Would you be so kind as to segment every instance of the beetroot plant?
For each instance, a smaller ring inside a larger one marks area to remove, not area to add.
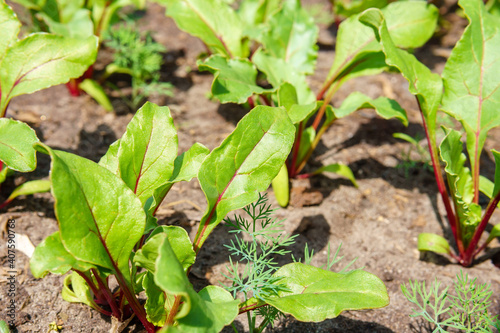
[[[206,45],[208,57],[198,62],[200,71],[210,71],[214,76],[211,92],[222,103],[246,103],[251,107],[258,104],[285,107],[296,129],[296,136],[291,153],[279,176],[273,183],[276,196],[282,207],[288,204],[288,178],[302,178],[325,172],[333,172],[348,178],[356,185],[353,173],[346,165],[336,163],[324,166],[319,169],[303,172],[307,162],[326,131],[337,119],[345,117],[357,110],[364,108],[374,109],[383,119],[396,118],[407,124],[406,113],[395,100],[384,97],[373,99],[359,92],[352,92],[337,108],[328,104],[334,99],[335,94],[344,83],[356,77],[378,74],[388,69],[381,47],[370,29],[358,21],[359,15],[353,15],[340,24],[335,49],[335,59],[319,91],[314,94],[306,79],[315,72],[318,48],[316,44],[319,30],[312,18],[297,0],[275,1],[244,0],[239,2],[239,7],[235,9],[222,0],[154,0],[167,8],[166,15],[172,17],[181,29],[201,39]],[[406,48],[414,48],[423,45],[434,32],[438,15],[437,8],[422,1],[402,1],[393,3],[381,10],[388,19],[388,26],[398,46]]]
[[[29,141],[0,141],[0,147],[8,146],[12,149],[0,150],[0,159],[9,166],[21,165],[34,158],[36,150],[51,156],[51,192],[55,199],[54,210],[60,228],[36,246],[30,265],[33,276],[42,277],[49,273],[62,274],[72,271],[65,279],[62,294],[67,301],[85,303],[101,313],[122,321],[129,319],[133,313],[149,332],[217,332],[234,321],[236,316],[268,305],[304,321],[320,321],[338,316],[340,311],[384,307],[389,301],[385,286],[376,276],[361,270],[353,274],[338,274],[300,263],[285,265],[272,274],[267,284],[274,284],[277,292],[258,295],[243,302],[233,298],[229,292],[217,286],[209,286],[196,293],[188,278],[188,274],[201,248],[213,230],[229,212],[247,205],[258,199],[260,191],[266,190],[284,162],[293,144],[295,129],[283,107],[257,106],[240,121],[234,131],[213,152],[197,142],[185,153],[178,155],[178,138],[169,109],[146,103],[131,120],[124,135],[112,145],[99,163],[65,152],[52,149],[34,137]],[[158,225],[154,214],[174,183],[198,178],[207,200],[207,207],[193,241],[181,227]],[[26,124],[11,121],[8,126],[17,126],[24,131],[31,131]],[[140,302],[137,295],[144,291],[147,298],[145,303]],[[119,287],[112,291],[109,286],[112,277]]]
[[[364,24],[373,28],[384,53],[388,64],[397,68],[409,82],[410,92],[415,95],[421,112],[435,177],[439,192],[444,204],[454,241],[453,249],[445,238],[434,234],[420,234],[418,242],[419,250],[448,254],[457,260],[462,266],[470,266],[477,255],[496,237],[500,236],[500,224],[493,225],[487,240],[481,238],[500,200],[500,153],[495,150],[491,151],[496,163],[496,169],[493,181],[480,175],[480,158],[488,132],[492,129],[500,125],[500,117],[498,111],[500,104],[500,65],[500,20],[487,12],[482,2],[478,0],[460,0],[459,4],[462,8],[469,22],[461,38],[454,47],[441,76],[433,73],[412,55],[396,47],[383,12],[373,9],[365,12],[360,19]],[[459,131],[442,126],[446,136],[438,147],[436,133],[438,125],[436,118],[438,109],[453,117],[460,122],[465,133],[466,149],[468,157],[463,153],[462,135]],[[491,199],[484,211],[479,203],[480,191]]]

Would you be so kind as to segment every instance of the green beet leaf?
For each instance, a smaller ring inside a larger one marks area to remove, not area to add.
[[[495,225],[491,231],[490,230],[489,236],[486,242],[487,243],[491,242],[494,238],[499,237],[500,237],[500,224],[496,224],[498,225]]]
[[[463,145],[461,141],[461,133],[455,130],[445,129],[446,135],[440,146],[440,157],[446,163],[445,170],[453,200],[454,202],[461,226],[461,238],[466,246],[467,246],[481,220],[481,207],[472,202],[474,197],[473,179],[469,168],[465,167],[466,157],[462,152]]]
[[[0,38],[0,64],[5,55],[8,48],[16,42],[20,30],[21,24],[13,10],[2,0],[0,2],[0,31],[2,31],[2,38]]]
[[[300,142],[297,161],[302,161],[305,157],[311,146],[316,138],[316,132],[312,126],[310,126],[305,129],[302,133],[301,141]]]
[[[371,30],[357,20],[361,17],[366,13],[350,17],[340,25],[337,37],[335,59],[327,78],[341,77],[345,80],[357,76],[380,73],[386,68],[379,56],[372,58],[380,50],[380,46]],[[396,45],[405,48],[413,48],[422,46],[433,34],[436,26],[438,15],[437,8],[422,1],[403,1],[392,3],[381,10],[387,21],[387,28],[393,38]],[[379,9],[369,9],[368,11],[380,11]],[[363,66],[363,69],[355,69],[359,66]]]
[[[90,65],[94,63],[97,52],[98,39],[94,36],[84,39],[76,39],[41,33],[34,33],[21,40],[8,42],[7,48],[3,50],[0,60],[0,85],[1,89],[0,110],[0,116],[4,115],[9,102],[13,97],[34,92],[51,86],[67,82],[72,78],[80,77]],[[10,11],[4,5],[1,9],[0,19],[9,16]],[[9,27],[11,24],[5,24]]]
[[[284,109],[262,106],[258,106],[248,113],[238,124],[235,130],[223,141],[221,145],[210,153],[201,165],[198,176],[201,187],[207,199],[208,205],[199,227],[195,240],[195,252],[197,252],[209,234],[222,220],[231,211],[243,207],[258,199],[258,193],[266,189],[277,174],[284,163],[291,149],[295,134],[295,129]]]
[[[0,118],[0,160],[7,165],[10,169],[22,172],[28,172],[33,171],[36,167],[36,152],[32,145],[39,141],[34,130],[24,123],[10,119],[4,118]]]
[[[241,2],[239,7],[237,13],[244,27],[243,31],[243,35],[252,39],[257,39],[262,34],[265,29],[265,24],[271,15],[280,8],[281,0],[246,0]]]
[[[212,84],[212,94],[223,103],[237,103],[241,104],[246,102],[248,98],[254,94],[261,94],[267,91],[256,84],[257,70],[250,61],[243,59],[228,59],[219,55],[215,55],[210,57],[203,62],[198,63],[199,71],[209,71],[214,74],[214,80]]]
[[[386,288],[381,280],[372,274],[361,270],[357,270],[346,273],[336,273],[300,263],[292,263],[282,267],[272,275],[282,279],[278,282],[291,290],[289,292],[280,292],[278,297],[266,297],[265,301],[279,310],[294,317],[300,321],[317,322],[336,317],[343,311],[379,308],[389,305],[389,298]]]
[[[129,257],[135,245],[143,234],[146,218],[140,201],[122,180],[105,168],[87,159],[68,153],[51,149],[40,143],[35,146],[39,151],[50,154],[52,160],[51,171],[52,192],[55,199],[55,211],[59,224],[62,243],[68,252],[79,260],[108,269],[116,275],[119,283],[131,286],[131,278],[129,270]]]
[[[352,182],[355,187],[359,187],[356,181],[353,173],[351,169],[347,166],[343,164],[339,163],[334,163],[336,164],[332,164],[324,166],[320,168],[313,172],[313,174],[318,174],[326,172],[330,172],[344,177],[348,179]]]
[[[359,92],[353,92],[344,100],[340,108],[333,109],[336,119],[341,118],[346,116],[357,110],[365,108],[374,108],[378,115],[379,115],[385,119],[395,118],[399,119],[406,127],[409,124],[405,110],[394,100],[384,97],[380,97],[374,100],[371,99],[367,96]]]
[[[195,260],[195,255],[192,244],[187,233],[183,228],[174,226],[159,226],[153,231],[144,245],[134,256],[134,262],[154,274],[155,272],[155,266],[156,260],[159,254],[159,249],[166,236],[171,244],[175,244],[173,250],[178,260],[183,267],[184,271],[188,270]]]
[[[194,290],[186,275],[181,263],[179,263],[167,237],[160,247],[159,255],[156,262],[156,266],[155,283],[167,293],[182,297],[183,301],[182,307],[176,318],[177,328],[180,332],[201,332],[205,333],[218,332],[225,326],[233,322],[238,314],[238,307],[239,301],[235,300],[231,297],[230,293],[219,287],[213,286],[209,286],[197,293]]]
[[[174,296],[170,294],[166,293],[159,287],[158,287],[154,281],[154,275],[148,271],[144,277],[142,281],[142,285],[146,293],[147,298],[144,307],[146,311],[147,315],[147,319],[153,324],[160,327],[164,325],[167,318],[170,310],[175,300]]]
[[[119,175],[140,200],[143,205],[147,199],[152,196],[155,189],[170,179],[174,168],[174,161],[177,156],[178,139],[176,130],[168,107],[160,107],[154,104],[148,102],[139,109],[134,117],[128,125],[125,133],[120,140],[119,148],[117,152]]]
[[[41,278],[48,274],[49,272],[60,275],[67,273],[71,269],[73,269],[84,272],[96,267],[95,266],[86,262],[78,260],[66,250],[62,243],[59,230],[52,234],[45,239],[36,247],[32,257],[30,260],[30,267],[32,274],[35,278]]]
[[[284,2],[281,10],[275,13],[268,21],[266,30],[259,39],[267,53],[272,56],[283,60],[293,68],[297,73],[304,74],[313,74],[315,67],[318,49],[316,42],[318,36],[319,30],[311,16],[301,7],[300,0],[288,0]]]
[[[421,63],[412,55],[405,51],[398,49],[392,39],[386,22],[383,13],[377,9],[369,9],[360,15],[359,21],[373,28],[379,41],[386,56],[386,61],[388,65],[396,67],[409,82],[409,91],[417,97],[423,114],[425,118],[429,133],[429,138],[433,141],[431,145],[435,146],[435,141],[436,119],[437,109],[441,101],[443,85],[440,76],[431,72],[426,66]]]
[[[63,283],[63,288],[61,294],[62,298],[66,301],[76,303],[82,303],[87,305],[95,309],[99,308],[98,307],[94,300],[94,298],[91,290],[87,284],[84,278],[82,277],[76,272],[72,272],[72,274],[66,276]]]
[[[446,239],[441,236],[435,234],[429,233],[421,233],[418,237],[418,251],[431,251],[436,253],[449,254],[450,252],[450,248],[448,243]]]
[[[316,98],[306,81],[306,75],[298,72],[288,63],[284,60],[268,54],[260,48],[252,55],[252,61],[257,67],[261,71],[266,75],[268,81],[274,88],[278,88],[282,83],[287,82],[293,85],[296,89],[297,99],[299,104],[303,105],[315,102]]]
[[[166,6],[167,10],[166,15],[173,18],[180,29],[188,33],[201,39],[208,47],[213,54],[220,54],[229,57],[246,57],[249,51],[242,42],[243,34],[241,21],[235,12],[225,1],[219,0],[153,0],[156,2]]]
[[[388,0],[341,0],[339,1],[332,1],[334,8],[335,13],[346,18],[362,12],[367,9],[372,8],[383,8],[388,4]]]
[[[497,150],[493,150],[491,151],[494,157],[495,161],[495,171],[494,186],[491,197],[489,198],[493,198],[497,196],[500,192],[500,152],[496,151]]]
[[[33,180],[35,181],[30,181],[22,184],[15,189],[7,199],[6,201],[12,201],[17,197],[23,195],[29,195],[37,193],[49,192],[51,187],[50,181],[44,180]]]
[[[281,168],[278,174],[272,181],[272,185],[275,196],[278,203],[281,207],[285,207],[288,205],[290,192],[289,189],[289,184],[288,169],[285,163]]]
[[[481,1],[467,0],[461,0],[459,3],[470,22],[459,41],[454,48],[447,62],[443,71],[444,92],[442,104],[442,109],[461,122],[467,134],[467,148],[470,158],[471,167],[474,177],[479,177],[479,160],[488,130],[500,125],[500,115],[498,111],[500,107],[500,68],[498,64],[500,60],[500,19],[488,13]]]
[[[293,124],[297,124],[307,119],[316,111],[318,107],[318,103],[314,101],[311,103],[303,105],[298,104],[298,99],[297,92],[294,86],[287,82],[283,82],[280,86],[278,90],[278,104],[286,109]]]

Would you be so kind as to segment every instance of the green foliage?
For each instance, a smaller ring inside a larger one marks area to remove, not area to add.
[[[318,29],[311,15],[298,0],[244,0],[230,6],[223,0],[196,1],[192,0],[175,1],[155,0],[167,6],[167,15],[173,18],[181,29],[201,39],[206,45],[211,56],[198,62],[200,71],[207,70],[214,74],[211,94],[223,103],[245,103],[284,106],[297,129],[297,135],[292,153],[287,162],[288,176],[293,178],[298,176],[320,141],[321,137],[337,118],[344,117],[361,108],[373,108],[384,118],[396,118],[407,124],[406,114],[396,101],[383,97],[374,100],[356,92],[347,98],[342,108],[334,109],[328,105],[336,92],[345,82],[356,77],[377,74],[390,68],[385,61],[385,57],[373,31],[358,20],[359,15],[353,15],[341,24],[338,33],[334,61],[321,89],[315,96],[307,82],[307,76],[314,74],[316,65]],[[389,28],[399,47],[412,48],[422,46],[433,34],[438,14],[437,8],[420,1],[394,2],[383,9],[388,21]],[[351,10],[352,14],[365,8],[367,1],[356,1],[349,10],[345,4],[345,11]],[[284,181],[273,183],[276,193],[283,193],[287,191]],[[340,176],[351,176],[353,172],[342,172],[348,167],[338,168]],[[281,205],[287,206],[286,195],[279,194]],[[369,6],[382,6],[387,3],[372,1]],[[261,78],[267,80],[268,86],[264,90]],[[322,171],[317,171],[300,177],[309,177]],[[311,126],[305,126],[311,118],[315,118]],[[227,26],[234,26],[229,32]],[[220,20],[221,15],[228,19]]]
[[[13,97],[34,92],[55,85],[67,82],[72,78],[81,76],[88,67],[95,62],[97,50],[97,38],[93,36],[86,38],[71,38],[53,34],[37,33],[29,35],[19,40],[17,36],[21,25],[11,8],[2,0],[0,4],[0,25],[3,31],[0,44],[0,117],[4,117],[9,103]]]
[[[444,239],[439,240],[440,245],[436,247],[433,238],[427,235],[419,239],[419,249],[442,253],[444,249],[465,267],[471,265],[474,257],[494,238],[490,237],[480,246],[479,241],[500,199],[500,173],[498,166],[499,154],[495,150],[491,151],[498,165],[493,182],[480,175],[480,157],[488,131],[500,125],[500,119],[497,114],[500,98],[498,66],[492,65],[499,60],[500,36],[500,22],[498,18],[488,13],[482,2],[477,0],[462,0],[458,2],[469,21],[461,39],[457,42],[445,66],[442,77],[433,73],[412,55],[396,47],[395,42],[398,38],[390,32],[383,11],[371,9],[363,13],[360,20],[374,31],[385,55],[387,64],[398,69],[409,82],[410,92],[416,96],[424,121],[431,159],[435,172],[436,182],[445,206],[458,253],[452,253],[448,245],[442,247]],[[467,157],[462,152],[461,132],[443,127],[445,136],[438,148],[436,131],[437,125],[437,112],[439,108],[460,122],[466,134],[466,146],[469,160],[470,170],[467,166]],[[479,191],[485,192],[491,199],[484,213],[479,205]],[[450,195],[442,175],[440,159],[445,163],[445,172]]]
[[[441,290],[439,281],[435,280],[427,290],[425,282],[409,281],[409,289],[405,284],[401,285],[401,289],[406,298],[412,303],[417,306],[418,310],[413,309],[413,313],[409,317],[421,317],[435,326],[433,332],[442,333],[446,333],[448,328],[454,328],[464,332],[472,333],[475,332],[494,332],[493,327],[498,328],[498,318],[492,316],[487,312],[491,304],[490,297],[493,295],[489,284],[478,284],[475,279],[471,279],[461,271],[459,275],[457,274],[454,284],[454,293],[448,291],[448,286]]]
[[[172,96],[172,84],[165,82],[160,82],[160,70],[163,60],[162,54],[167,50],[164,46],[154,41],[149,33],[143,35],[135,28],[130,24],[125,25],[120,25],[118,28],[110,29],[108,34],[106,34],[105,45],[114,50],[114,58],[112,63],[106,67],[105,78],[114,73],[122,73],[130,75],[132,80],[132,93],[128,101],[131,108],[135,110],[144,100],[147,97],[154,94]]]
[[[276,258],[291,252],[285,248],[294,244],[296,236],[283,235],[283,222],[272,217],[273,211],[267,203],[267,196],[260,196],[256,202],[244,208],[250,220],[238,215],[234,215],[234,221],[225,218],[226,223],[233,228],[232,233],[249,235],[250,241],[245,241],[242,236],[236,236],[227,247],[231,255],[238,258],[238,262],[234,263],[231,256],[226,277],[232,281],[232,285],[225,288],[236,297],[239,293],[245,300],[239,307],[246,310],[251,332],[261,332],[269,325],[273,325],[274,321],[285,314],[290,314],[300,321],[311,321],[316,322],[336,317],[344,310],[354,310],[383,307],[389,303],[386,288],[378,278],[369,273],[359,270],[348,272],[332,273],[328,271],[342,258],[337,258],[340,247],[332,258],[328,246],[328,257],[325,269],[310,266],[310,260],[313,254],[306,249],[305,264],[297,262],[278,268]],[[264,317],[257,328],[257,316]],[[239,262],[245,263],[243,270],[239,269]]]

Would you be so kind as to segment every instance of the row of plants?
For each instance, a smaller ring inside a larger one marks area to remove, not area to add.
[[[223,103],[244,103],[250,110],[218,148],[211,151],[199,143],[178,156],[177,135],[169,109],[148,103],[138,110],[123,136],[112,145],[99,163],[48,147],[37,139],[35,132],[24,123],[3,117],[11,98],[81,77],[94,62],[103,31],[79,38],[55,31],[63,27],[49,20],[50,8],[40,1],[33,9],[33,20],[54,30],[18,38],[21,25],[12,10],[2,1],[0,5],[0,24],[6,32],[0,40],[0,84],[1,92],[0,145],[1,177],[12,171],[27,172],[36,169],[36,151],[52,157],[50,179],[17,190],[16,196],[49,189],[54,197],[59,230],[38,245],[29,265],[34,277],[71,272],[64,280],[63,299],[84,303],[102,313],[124,321],[134,314],[149,332],[217,332],[234,321],[238,314],[247,313],[250,327],[260,332],[281,314],[289,314],[302,321],[320,321],[338,316],[342,311],[384,307],[390,303],[381,279],[363,270],[330,272],[336,256],[322,268],[311,266],[307,255],[303,264],[297,261],[278,268],[271,256],[287,254],[282,248],[293,243],[293,238],[280,235],[280,223],[272,219],[260,193],[272,183],[279,204],[287,206],[289,177],[309,177],[322,172],[336,172],[355,182],[353,173],[346,165],[334,164],[301,174],[324,133],[337,120],[363,108],[372,108],[385,119],[396,118],[407,124],[406,113],[396,101],[383,97],[372,99],[358,92],[351,93],[337,109],[330,104],[339,88],[352,78],[398,70],[410,83],[410,90],[416,97],[422,116],[437,184],[455,241],[452,247],[442,236],[427,234],[419,235],[419,250],[448,254],[463,266],[470,266],[475,258],[500,232],[497,224],[483,243],[479,241],[500,199],[500,171],[496,171],[494,181],[480,175],[479,160],[488,131],[499,125],[495,110],[499,100],[497,67],[500,22],[478,0],[463,0],[459,2],[470,24],[453,50],[441,76],[434,74],[405,49],[422,46],[434,33],[438,16],[437,8],[424,2],[395,2],[381,9],[369,9],[340,22],[333,65],[317,95],[306,83],[316,66],[318,28],[298,1],[242,1],[237,8],[217,0],[157,0],[182,29],[201,39],[207,47],[207,55],[199,60],[199,69],[213,72],[212,95]],[[230,264],[231,288],[210,286],[196,293],[187,276],[205,240],[230,211],[245,207],[251,222],[239,217],[231,222],[238,232],[248,232],[252,240],[249,244],[237,239],[228,248],[247,262],[244,276],[239,276],[237,264]],[[173,185],[197,177],[208,203],[193,241],[181,227],[159,226],[154,215]],[[462,123],[471,168],[466,167],[466,155],[462,153],[461,131],[442,127],[446,138],[437,146],[437,111],[442,110]],[[100,2],[80,2],[81,16],[100,23],[104,16]],[[461,322],[471,333],[474,322],[488,332],[496,321],[482,307],[482,322],[471,317]],[[479,201],[479,191],[492,198],[483,214]],[[128,2],[111,1],[104,8],[112,13]],[[110,276],[118,282],[118,290],[109,289]],[[143,305],[136,296],[144,291],[148,299]],[[256,315],[265,317],[261,324],[257,324]],[[407,289],[402,291],[415,303]],[[445,183],[440,161],[444,162]],[[459,326],[444,322],[443,327]]]

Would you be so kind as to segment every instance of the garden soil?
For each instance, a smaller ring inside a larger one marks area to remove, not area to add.
[[[381,278],[390,294],[390,305],[381,309],[344,312],[337,318],[317,323],[303,323],[287,317],[269,332],[338,332],[381,333],[430,332],[424,322],[411,318],[412,306],[401,293],[400,286],[410,279],[431,282],[436,278],[449,287],[463,268],[444,257],[431,254],[421,255],[417,250],[418,233],[429,232],[450,236],[445,214],[431,172],[421,163],[416,163],[421,156],[413,152],[406,158],[410,145],[392,137],[394,133],[400,132],[423,137],[423,127],[414,97],[407,93],[407,82],[397,74],[384,74],[375,77],[363,78],[347,83],[333,100],[336,105],[352,91],[361,91],[374,98],[383,95],[396,99],[407,110],[410,122],[408,128],[394,120],[387,121],[379,118],[373,111],[363,110],[336,122],[324,136],[306,171],[325,164],[341,162],[350,166],[360,187],[355,187],[348,181],[330,174],[292,181],[291,206],[276,211],[276,216],[284,221],[286,232],[299,235],[291,249],[295,257],[304,257],[304,244],[314,251],[313,264],[322,266],[326,261],[328,245],[334,250],[342,243],[340,254],[345,258],[332,269],[339,270],[356,258],[352,268],[363,268]],[[143,30],[152,30],[154,38],[168,48],[161,78],[174,84],[174,97],[152,98],[153,102],[170,107],[179,135],[179,149],[182,153],[197,141],[213,150],[230,133],[246,111],[238,105],[222,105],[208,98],[213,75],[197,72],[196,57],[205,50],[198,40],[178,30],[172,20],[165,17],[163,8],[150,4],[137,24]],[[107,113],[88,96],[71,97],[62,85],[29,95],[14,98],[7,113],[11,117],[26,122],[36,130],[40,139],[51,147],[74,153],[96,161],[105,153],[109,145],[121,136],[133,115],[120,99],[114,99],[115,113]],[[112,326],[111,320],[86,306],[63,301],[60,295],[64,276],[49,275],[43,279],[34,279],[29,269],[29,257],[18,250],[16,261],[16,292],[17,312],[16,325],[19,332],[49,332],[51,324],[59,324],[63,332],[109,332]],[[17,199],[0,213],[0,227],[2,234],[0,249],[0,319],[6,319],[7,289],[5,281],[7,276],[6,221],[14,218],[16,235],[25,235],[35,246],[58,228],[53,209],[53,197],[46,193]],[[205,199],[197,180],[175,185],[158,211],[160,224],[183,226],[193,238],[205,207]],[[197,290],[208,284],[229,283],[224,276],[229,254],[222,244],[228,244],[231,238],[227,227],[221,224],[205,244],[189,276]],[[416,52],[416,56],[437,72],[441,72],[452,47],[461,34],[466,22],[455,14],[452,6],[444,21],[448,28]],[[493,290],[491,310],[494,315],[500,313],[500,264],[499,245],[496,239],[480,258],[464,272],[482,283],[490,283]],[[326,76],[334,57],[335,27],[321,26],[317,72],[309,81],[316,91]],[[48,178],[50,162],[46,156],[39,155],[39,166],[34,173],[13,176],[1,187],[0,200],[4,200],[17,184],[33,179]],[[493,178],[494,163],[490,154],[484,153],[482,173]],[[97,73],[110,61],[110,51],[103,49],[96,65]],[[494,131],[486,143],[486,149],[498,147],[500,132]],[[138,321],[132,321],[124,332],[143,332]],[[246,316],[239,316],[235,323],[240,332],[246,329]],[[269,189],[270,202],[277,207],[273,192]],[[494,214],[493,224],[500,220],[499,212]],[[289,263],[290,257],[279,259],[281,264]]]

